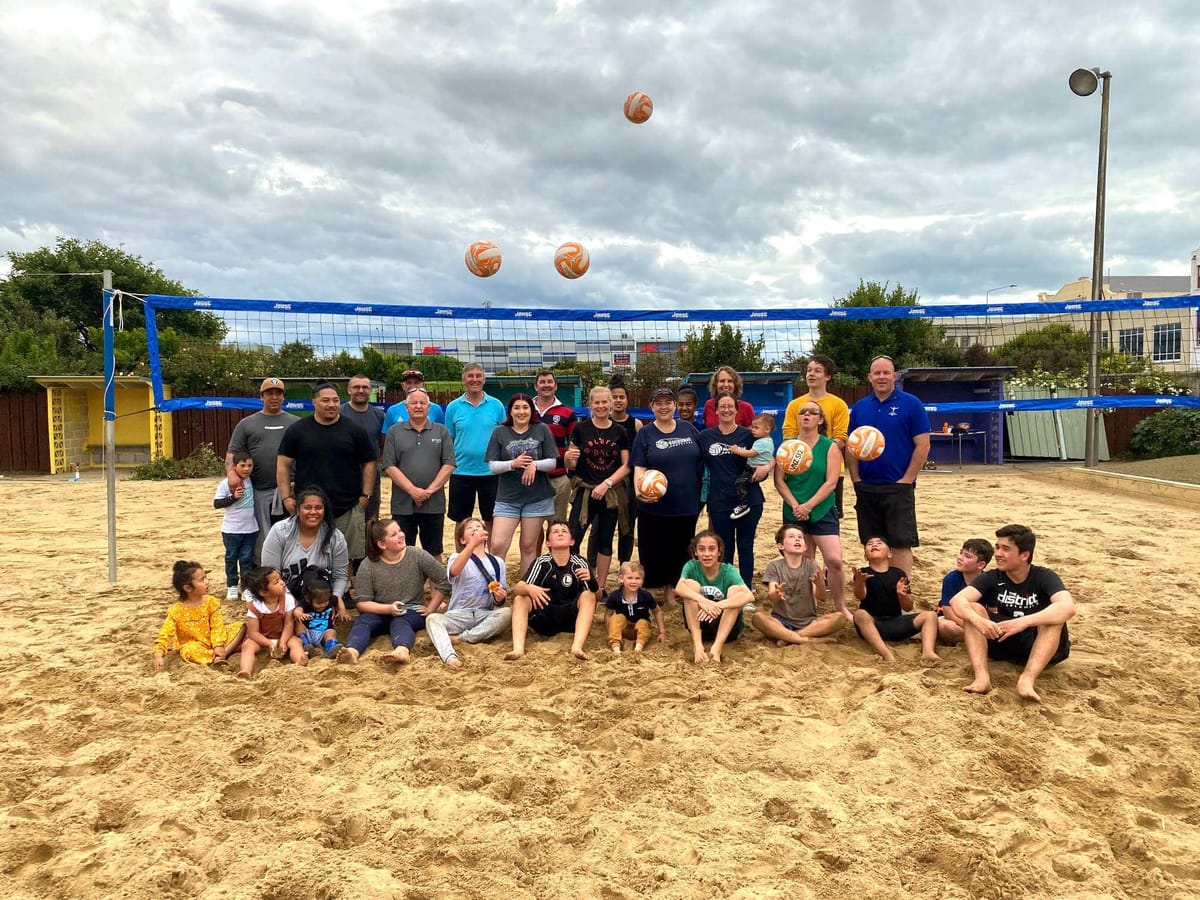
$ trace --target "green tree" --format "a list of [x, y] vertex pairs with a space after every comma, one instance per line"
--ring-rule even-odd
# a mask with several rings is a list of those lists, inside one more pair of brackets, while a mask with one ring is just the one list
[[680, 369], [675, 352], [639, 352], [637, 359], [637, 364], [633, 372], [633, 380], [636, 386], [649, 390], [678, 381], [680, 377]]
[[[53, 248], [45, 247], [25, 253], [8, 252], [11, 274], [0, 290], [0, 317], [8, 327], [39, 328], [44, 318], [50, 316], [68, 323], [73, 342], [85, 352], [97, 350], [93, 331], [101, 317], [102, 275], [72, 273], [98, 273], [106, 269], [112, 270], [114, 289], [140, 294], [152, 293], [191, 296], [195, 294], [179, 282], [167, 278], [161, 270], [133, 255], [95, 240], [84, 243], [76, 238], [58, 237]], [[225, 334], [224, 322], [216, 315], [199, 311], [180, 310], [161, 313], [159, 327], [172, 327], [182, 336], [219, 341]], [[142, 304], [125, 298], [121, 312], [126, 329], [144, 328]]]
[[[830, 356], [837, 364], [839, 372], [860, 379], [867, 374], [871, 358], [883, 354], [891, 356], [898, 368], [959, 366], [963, 364], [963, 353], [947, 336], [944, 328], [936, 325], [929, 318], [908, 317], [899, 319], [857, 320], [825, 320], [818, 323], [818, 338], [812, 351]], [[899, 285], [890, 290], [886, 283], [860, 281], [858, 288], [835, 302], [835, 308], [868, 307], [914, 307], [918, 305], [917, 291], [906, 291]]]
[[1075, 330], [1067, 323], [1056, 323], [1024, 332], [993, 350], [992, 356], [1001, 365], [1016, 366], [1021, 372], [1039, 369], [1047, 373], [1075, 375], [1086, 372], [1088, 361], [1088, 334]]
[[718, 326], [708, 322], [699, 331], [689, 330], [678, 353], [678, 365], [681, 373], [710, 372], [722, 365], [727, 365], [740, 372], [759, 372], [765, 369], [763, 354], [766, 339], [760, 334], [758, 340], [744, 337], [739, 327], [735, 328], [728, 323], [722, 323]]

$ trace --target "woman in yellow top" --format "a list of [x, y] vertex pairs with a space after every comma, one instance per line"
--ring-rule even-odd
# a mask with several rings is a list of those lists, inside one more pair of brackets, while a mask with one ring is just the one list
[[237, 623], [224, 623], [218, 599], [208, 594], [209, 585], [206, 573], [198, 563], [179, 560], [174, 565], [172, 581], [180, 600], [169, 607], [166, 619], [155, 641], [153, 663], [155, 672], [163, 669], [166, 652], [177, 648], [183, 660], [201, 665], [224, 659], [238, 647], [244, 635], [244, 626]]

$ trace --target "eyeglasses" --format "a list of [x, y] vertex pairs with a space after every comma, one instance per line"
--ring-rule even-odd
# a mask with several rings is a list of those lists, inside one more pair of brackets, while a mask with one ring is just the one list
[[805, 416], [818, 416], [822, 413], [818, 410], [800, 410], [798, 415]]

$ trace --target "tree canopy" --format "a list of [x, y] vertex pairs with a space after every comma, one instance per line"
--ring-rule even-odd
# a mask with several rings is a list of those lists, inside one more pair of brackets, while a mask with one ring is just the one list
[[[836, 362], [840, 372], [858, 381], [868, 374], [870, 359], [882, 354], [890, 355], [898, 368], [958, 366], [963, 364], [963, 352], [947, 337], [945, 329], [926, 318], [906, 318], [867, 321], [827, 320], [817, 323], [818, 337], [812, 352], [826, 354]], [[918, 305], [917, 291], [905, 291], [899, 284], [890, 290], [886, 283], [860, 281], [858, 288], [834, 303], [835, 307], [914, 307]]]
[[740, 372], [757, 372], [766, 369], [763, 356], [765, 340], [761, 334], [757, 340], [744, 336], [741, 330], [723, 322], [718, 326], [708, 322], [699, 331], [689, 330], [679, 350], [677, 363], [680, 374], [711, 372], [721, 365], [729, 366]]

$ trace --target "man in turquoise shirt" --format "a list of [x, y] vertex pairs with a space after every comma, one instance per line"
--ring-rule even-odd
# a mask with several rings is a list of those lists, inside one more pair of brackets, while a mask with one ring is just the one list
[[444, 423], [452, 438], [455, 458], [455, 470], [450, 479], [447, 515], [457, 523], [472, 516], [477, 498], [479, 505], [479, 515], [490, 534], [497, 488], [497, 476], [492, 475], [485, 459], [485, 452], [493, 430], [506, 420], [505, 406], [498, 399], [483, 392], [486, 377], [483, 367], [477, 363], [469, 363], [463, 368], [462, 381], [465, 389], [464, 394], [447, 404]]

